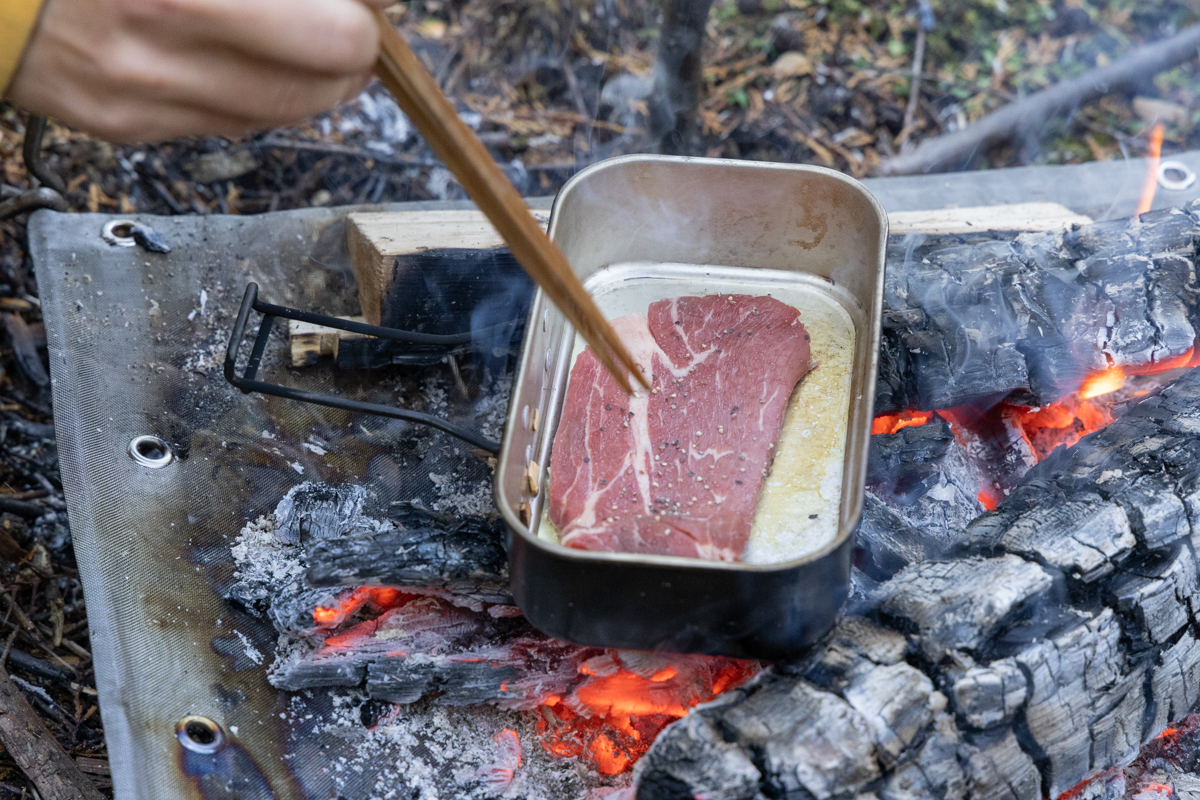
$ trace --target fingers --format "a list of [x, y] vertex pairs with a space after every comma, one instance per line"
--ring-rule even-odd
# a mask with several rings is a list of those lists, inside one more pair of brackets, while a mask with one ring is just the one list
[[385, 0], [46, 0], [40, 25], [9, 88], [7, 97], [32, 112], [48, 115], [115, 142], [156, 141], [184, 135], [240, 135], [250, 130], [290, 124], [308, 118], [358, 94], [367, 81], [379, 47], [374, 7], [386, 5]]
[[147, 102], [134, 98], [127, 98], [119, 103], [104, 103], [103, 99], [87, 96], [75, 97], [59, 95], [56, 100], [44, 101], [38, 111], [74, 127], [88, 131], [107, 141], [118, 144], [153, 143], [188, 136], [212, 135], [235, 138], [245, 135], [258, 127], [255, 122], [206, 109], [200, 109], [175, 103]]
[[126, 87], [126, 92], [145, 100], [154, 100], [205, 109], [266, 126], [289, 124], [312, 116], [354, 96], [363, 84], [364, 71], [343, 76], [292, 68], [215, 49], [190, 52], [153, 53], [131, 43], [109, 61], [115, 73], [106, 83]]
[[376, 58], [378, 47], [378, 30], [370, 9], [360, 0], [159, 0], [119, 0], [132, 25], [140, 25], [150, 33], [184, 42], [206, 41], [264, 61], [335, 75], [357, 75], [370, 68]]

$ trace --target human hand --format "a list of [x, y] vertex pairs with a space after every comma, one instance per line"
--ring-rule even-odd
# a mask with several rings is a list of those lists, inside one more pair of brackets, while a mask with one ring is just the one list
[[249, 131], [296, 123], [356, 95], [365, 85], [378, 52], [378, 32], [369, 6], [384, 7], [392, 0], [45, 0], [41, 21], [5, 97], [34, 114], [48, 116], [116, 143], [159, 141], [186, 135], [238, 136]]

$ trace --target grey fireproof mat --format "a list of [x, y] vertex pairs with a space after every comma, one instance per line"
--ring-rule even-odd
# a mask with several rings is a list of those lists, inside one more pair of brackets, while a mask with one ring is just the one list
[[[39, 212], [30, 220], [29, 235], [47, 329], [61, 465], [75, 547], [86, 595], [98, 687], [117, 798], [286, 798], [452, 797], [463, 775], [487, 760], [489, 738], [505, 721], [486, 709], [411, 708], [414, 726], [384, 743], [364, 727], [354, 702], [323, 692], [288, 694], [274, 690], [264, 676], [276, 639], [270, 624], [234, 609], [220, 597], [232, 579], [231, 543], [243, 525], [272, 509], [289, 488], [307, 479], [367, 484], [384, 502], [425, 493], [436, 464], [405, 472], [380, 453], [415, 433], [402, 424], [235, 392], [220, 377], [225, 346], [246, 282], [259, 282], [264, 300], [338, 315], [358, 310], [342, 247], [342, 209], [314, 209], [252, 217], [144, 217], [174, 249], [167, 255], [111, 246], [99, 234], [110, 217]], [[875, 181], [871, 184], [893, 211], [1033, 200], [1056, 200], [1099, 217], [1098, 196], [1121, 214], [1145, 167], [1137, 161], [1121, 164]], [[310, 368], [299, 379], [268, 363], [266, 377], [302, 380], [306, 387], [381, 402], [421, 403], [420, 379], [447, 380], [446, 371], [408, 379], [391, 370], [341, 379], [335, 388], [332, 369]], [[529, 733], [525, 764], [506, 796], [569, 797], [586, 789], [569, 764], [547, 760]], [[212, 717], [223, 725], [230, 743], [215, 756], [186, 751], [176, 739], [175, 723], [190, 713]], [[141, 467], [127, 455], [130, 440], [145, 433], [163, 437], [180, 457], [163, 470]], [[1177, 205], [1193, 198], [1200, 186], [1186, 192], [1160, 193], [1156, 205]], [[449, 409], [467, 424], [477, 421], [470, 403]], [[446, 439], [445, 458], [461, 458], [464, 448]], [[1200, 170], [1200, 158], [1185, 153], [1188, 163]], [[1086, 206], [1074, 189], [1088, 186]], [[269, 350], [277, 355], [285, 347], [278, 338]]]

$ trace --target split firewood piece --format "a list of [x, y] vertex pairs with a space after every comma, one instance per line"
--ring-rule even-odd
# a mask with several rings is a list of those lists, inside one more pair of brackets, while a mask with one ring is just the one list
[[0, 742], [34, 784], [43, 800], [103, 800], [103, 796], [79, 767], [57, 742], [5, 671], [0, 667]]
[[[476, 304], [487, 297], [508, 294], [515, 286], [532, 294], [532, 284], [481, 211], [470, 210], [391, 213], [379, 212], [351, 213], [347, 218], [347, 242], [358, 287], [362, 316], [370, 324], [413, 330], [421, 320], [433, 325], [431, 333], [462, 333], [464, 321]], [[544, 229], [548, 221], [547, 212], [534, 211], [535, 216]]]
[[1092, 219], [1074, 212], [1061, 204], [1048, 202], [1031, 202], [1005, 205], [897, 212], [888, 214], [890, 236], [913, 233], [929, 235], [974, 233], [985, 231], [1053, 231], [1091, 223]]
[[[317, 363], [322, 356], [338, 358], [341, 340], [370, 338], [362, 334], [340, 330], [297, 320], [289, 320], [288, 327], [291, 362], [293, 367], [309, 366]], [[341, 317], [347, 321], [364, 322], [364, 317]]]

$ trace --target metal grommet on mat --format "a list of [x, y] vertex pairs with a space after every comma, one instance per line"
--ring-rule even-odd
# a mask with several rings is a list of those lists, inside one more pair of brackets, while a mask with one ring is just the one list
[[225, 744], [225, 739], [223, 731], [219, 725], [210, 718], [194, 715], [188, 715], [179, 720], [176, 726], [176, 737], [184, 748], [193, 752], [204, 754], [214, 754], [223, 748]]
[[1158, 182], [1161, 187], [1170, 191], [1182, 191], [1192, 186], [1195, 182], [1197, 177], [1194, 171], [1185, 164], [1177, 160], [1161, 161], [1158, 170]]
[[151, 435], [141, 435], [130, 441], [128, 451], [133, 460], [143, 466], [157, 469], [168, 465], [173, 461], [174, 456], [169, 445], [159, 437]]
[[123, 247], [132, 247], [136, 245], [136, 241], [134, 237], [134, 230], [137, 223], [128, 219], [111, 220], [104, 225], [101, 234], [102, 238], [111, 245]]

